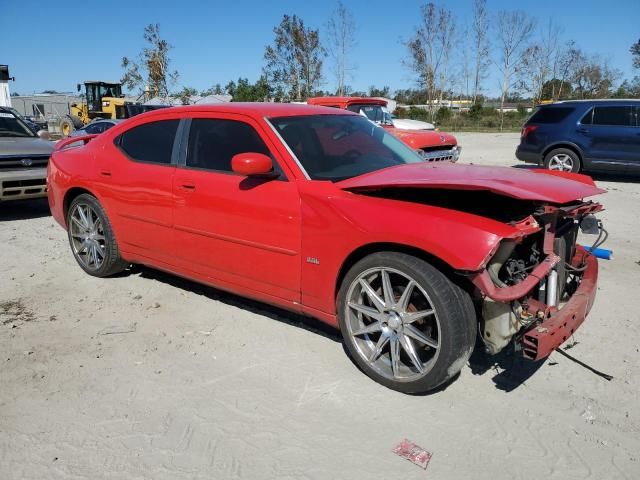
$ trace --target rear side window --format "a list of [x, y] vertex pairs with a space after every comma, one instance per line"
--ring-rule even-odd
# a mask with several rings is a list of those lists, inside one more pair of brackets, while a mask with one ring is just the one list
[[592, 124], [593, 114], [593, 109], [589, 109], [589, 110], [583, 117], [580, 121], [580, 123], [584, 125], [588, 125]]
[[193, 119], [190, 127], [187, 158], [185, 163], [188, 167], [227, 172], [232, 172], [231, 161], [233, 156], [242, 153], [259, 153], [270, 156], [270, 152], [254, 128], [244, 122], [221, 119]]
[[632, 108], [629, 106], [604, 106], [602, 107], [595, 107], [593, 115], [593, 124], [596, 125], [621, 126], [632, 126]]
[[133, 128], [125, 132], [120, 136], [119, 145], [122, 150], [131, 158], [136, 161], [161, 164], [170, 164], [171, 160], [173, 145], [179, 123], [179, 120], [164, 120], [147, 123]]
[[562, 121], [570, 115], [574, 110], [574, 108], [568, 107], [542, 107], [536, 112], [532, 115], [527, 123], [549, 124], [558, 123]]

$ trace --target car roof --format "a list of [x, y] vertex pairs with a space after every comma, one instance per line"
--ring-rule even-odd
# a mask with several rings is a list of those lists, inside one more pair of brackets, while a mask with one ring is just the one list
[[555, 106], [570, 105], [574, 104], [578, 105], [593, 104], [603, 104], [608, 103], [613, 105], [620, 104], [627, 104], [632, 103], [640, 105], [640, 99], [578, 99], [576, 100], [564, 100], [548, 103], [540, 104], [536, 106], [541, 107], [550, 107]]
[[386, 106], [388, 102], [382, 99], [373, 97], [365, 97], [333, 96], [327, 96], [325, 97], [317, 97], [309, 98], [307, 102], [310, 104], [321, 105], [348, 104], [346, 105], [359, 104], [374, 104], [384, 106]]
[[227, 102], [223, 103], [200, 105], [176, 106], [164, 109], [153, 110], [136, 116], [148, 118], [159, 117], [166, 117], [168, 113], [174, 112], [187, 113], [185, 112], [196, 113], [200, 112], [223, 113], [238, 113], [256, 117], [282, 117], [293, 116], [324, 115], [357, 115], [355, 113], [333, 108], [313, 105], [284, 103], [264, 102]]

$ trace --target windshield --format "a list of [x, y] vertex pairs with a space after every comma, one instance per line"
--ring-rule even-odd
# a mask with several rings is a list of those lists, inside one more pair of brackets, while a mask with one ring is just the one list
[[365, 118], [351, 115], [313, 115], [275, 118], [270, 121], [295, 155], [311, 179], [337, 181], [353, 177], [396, 165], [421, 162], [419, 155], [399, 140]]
[[383, 106], [374, 104], [352, 104], [347, 107], [347, 109], [353, 112], [361, 114], [365, 116], [370, 120], [377, 123], [382, 123], [385, 121], [386, 113], [387, 113]]
[[0, 111], [0, 137], [35, 137], [34, 133], [30, 130], [24, 122], [11, 113], [4, 111]]

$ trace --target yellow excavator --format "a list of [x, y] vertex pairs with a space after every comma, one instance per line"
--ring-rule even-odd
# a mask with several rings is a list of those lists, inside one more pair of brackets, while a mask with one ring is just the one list
[[84, 101], [80, 103], [72, 103], [70, 107], [70, 115], [64, 117], [60, 123], [60, 129], [63, 137], [67, 137], [75, 129], [81, 128], [97, 118], [116, 119], [125, 119], [146, 111], [163, 107], [159, 106], [145, 106], [125, 99], [122, 93], [122, 84], [118, 82], [98, 81], [86, 81], [82, 84], [78, 84], [77, 89], [80, 93], [84, 85]]

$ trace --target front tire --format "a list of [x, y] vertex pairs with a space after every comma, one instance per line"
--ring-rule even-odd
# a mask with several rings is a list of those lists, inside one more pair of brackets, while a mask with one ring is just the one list
[[118, 248], [113, 231], [105, 211], [96, 198], [88, 194], [82, 194], [73, 199], [69, 207], [67, 215], [67, 229], [70, 246], [75, 259], [82, 269], [91, 276], [104, 277], [116, 274], [124, 270], [129, 265], [120, 256]]
[[342, 283], [337, 300], [338, 319], [347, 351], [358, 366], [375, 381], [391, 389], [406, 393], [425, 393], [438, 387], [457, 374], [463, 368], [473, 349], [477, 326], [473, 304], [469, 295], [426, 261], [410, 255], [394, 252], [380, 252], [368, 256], [358, 262], [349, 270]]

